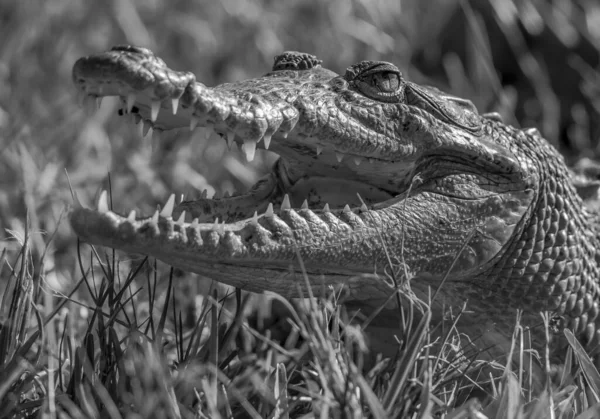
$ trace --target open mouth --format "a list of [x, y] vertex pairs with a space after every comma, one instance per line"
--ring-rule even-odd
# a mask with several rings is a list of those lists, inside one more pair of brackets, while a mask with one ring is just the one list
[[[135, 120], [145, 131], [203, 127], [223, 138], [229, 145], [240, 144], [247, 160], [252, 161], [259, 147], [281, 156], [270, 173], [244, 194], [222, 198], [178, 202], [172, 194], [161, 209], [143, 218], [134, 212], [120, 215], [109, 209], [106, 191], [101, 194], [95, 210], [76, 206], [69, 218], [76, 233], [87, 242], [153, 256], [183, 270], [195, 272], [250, 291], [269, 290], [297, 294], [298, 279], [289, 270], [304, 259], [306, 272], [316, 285], [347, 284], [359, 275], [380, 272], [389, 262], [388, 255], [400, 255], [401, 262], [427, 280], [441, 277], [452, 268], [463, 276], [478, 270], [499, 253], [533, 198], [527, 185], [489, 191], [490, 179], [500, 185], [516, 185], [521, 179], [520, 163], [510, 151], [510, 144], [499, 144], [482, 134], [484, 123], [469, 102], [405, 81], [397, 68], [389, 63], [364, 61], [348, 68], [343, 77], [322, 67], [313, 55], [289, 52], [276, 57], [273, 71], [261, 77], [210, 87], [196, 81], [194, 74], [174, 71], [147, 49], [126, 46], [78, 60], [73, 69], [73, 80], [90, 108], [103, 96], [119, 96], [123, 104], [120, 113]], [[387, 281], [361, 279], [349, 287], [356, 291], [355, 299], [384, 299], [390, 294]], [[485, 167], [480, 177], [474, 167]], [[423, 239], [424, 230], [434, 239]]]
[[[73, 79], [81, 94], [85, 106], [94, 109], [102, 96], [119, 96], [122, 102], [120, 113], [139, 124], [143, 133], [187, 127], [191, 130], [201, 127], [217, 134], [231, 147], [234, 142], [240, 145], [247, 160], [252, 161], [258, 148], [269, 150], [281, 156], [271, 173], [244, 194], [217, 199], [202, 198], [195, 201], [177, 201], [173, 193], [155, 214], [144, 217], [132, 210], [129, 214], [118, 214], [110, 209], [106, 191], [101, 193], [95, 209], [87, 209], [77, 204], [70, 216], [71, 224], [78, 235], [88, 242], [155, 256], [176, 267], [213, 277], [217, 274], [223, 282], [253, 291], [266, 289], [288, 293], [298, 291], [285, 280], [290, 265], [297, 262], [297, 252], [311, 251], [326, 245], [327, 236], [336, 236], [336, 243], [316, 256], [318, 263], [308, 268], [311, 274], [319, 275], [319, 282], [337, 284], [360, 272], [336, 262], [335, 248], [363, 240], [355, 231], [369, 230], [376, 220], [374, 206], [383, 206], [407, 185], [390, 183], [391, 174], [410, 170], [410, 165], [394, 162], [386, 153], [395, 149], [379, 127], [370, 127], [359, 122], [372, 117], [335, 101], [341, 88], [348, 84], [336, 74], [321, 67], [314, 57], [304, 54], [284, 54], [276, 60], [273, 72], [262, 78], [209, 88], [197, 82], [191, 73], [174, 72], [148, 50], [131, 47], [118, 47], [107, 53], [81, 59], [74, 66]], [[373, 285], [387, 289], [387, 283]]]
[[[132, 118], [144, 134], [185, 127], [191, 130], [202, 127], [212, 136], [222, 137], [230, 149], [237, 142], [248, 161], [253, 161], [258, 147], [271, 151], [283, 158], [269, 178], [261, 182], [246, 195], [223, 198], [218, 204], [203, 200], [176, 203], [171, 196], [157, 216], [169, 217], [176, 213], [179, 226], [197, 218], [199, 223], [217, 218], [231, 222], [253, 217], [253, 212], [269, 214], [272, 208], [313, 208], [320, 211], [364, 210], [373, 204], [381, 204], [407, 188], [412, 165], [409, 157], [395, 162], [394, 152], [399, 148], [385, 132], [396, 127], [378, 125], [378, 115], [386, 111], [380, 106], [367, 115], [360, 107], [365, 98], [348, 89], [348, 82], [336, 74], [320, 67], [320, 61], [308, 54], [288, 53], [277, 56], [273, 72], [257, 79], [221, 85], [211, 88], [196, 82], [194, 74], [170, 70], [164, 62], [145, 49], [132, 47], [116, 47], [106, 53], [80, 59], [74, 66], [73, 78], [86, 108], [95, 109], [102, 96], [119, 96], [123, 105], [118, 114]], [[392, 69], [384, 68], [385, 84], [393, 93], [399, 88], [389, 74], [394, 74]], [[134, 218], [132, 213], [126, 218], [131, 222]], [[390, 94], [384, 95], [383, 100], [389, 100]], [[106, 209], [102, 202], [98, 209]], [[156, 213], [149, 220], [156, 219]]]

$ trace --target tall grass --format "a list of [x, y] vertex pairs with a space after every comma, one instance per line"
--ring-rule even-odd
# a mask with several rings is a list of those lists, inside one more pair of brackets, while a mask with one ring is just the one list
[[[600, 413], [600, 374], [571, 333], [566, 334], [571, 344], [562, 373], [537, 394], [523, 390], [529, 387], [520, 368], [514, 373], [510, 361], [504, 368], [490, 361], [477, 361], [461, 349], [459, 332], [450, 326], [445, 334], [434, 339], [428, 305], [416, 299], [403, 299], [402, 318], [411, 319], [400, 332], [397, 357], [390, 359], [372, 358], [362, 327], [348, 321], [348, 312], [334, 300], [310, 298], [295, 305], [274, 294], [266, 296], [286, 309], [286, 339], [274, 339], [272, 335], [281, 329], [252, 317], [247, 309], [253, 296], [236, 295], [233, 302], [220, 298], [216, 289], [209, 293], [197, 309], [194, 324], [184, 325], [184, 314], [175, 296], [173, 269], [163, 274], [146, 258], [121, 277], [118, 259], [111, 253], [102, 255], [91, 249], [97, 265], [85, 265], [79, 256], [81, 278], [74, 288], [88, 289], [89, 303], [54, 294], [47, 283], [38, 285], [45, 307], [34, 304], [34, 277], [29, 229], [25, 230], [16, 259], [11, 263], [3, 253], [0, 273], [8, 283], [0, 311], [0, 417], [129, 418], [268, 417], [313, 417], [510, 418], [591, 418]], [[514, 358], [522, 360], [528, 355], [519, 344], [519, 326], [513, 341]], [[140, 309], [142, 286], [147, 290], [148, 311]], [[504, 372], [484, 377], [498, 368]], [[161, 279], [166, 282], [159, 292]]]

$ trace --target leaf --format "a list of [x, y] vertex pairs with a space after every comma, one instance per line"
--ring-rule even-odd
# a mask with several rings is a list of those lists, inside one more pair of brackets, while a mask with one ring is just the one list
[[568, 342], [573, 349], [576, 358], [581, 366], [581, 370], [587, 382], [593, 391], [597, 401], [600, 400], [600, 374], [593, 362], [579, 341], [569, 329], [563, 329]]

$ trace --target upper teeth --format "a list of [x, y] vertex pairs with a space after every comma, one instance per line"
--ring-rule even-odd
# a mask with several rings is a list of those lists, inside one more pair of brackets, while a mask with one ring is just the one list
[[268, 150], [270, 145], [271, 139], [271, 134], [265, 134], [263, 138], [265, 149], [267, 149]]
[[136, 97], [134, 93], [131, 93], [127, 95], [126, 102], [126, 109], [128, 113], [131, 113], [132, 110], [135, 102]]
[[160, 101], [154, 100], [151, 103], [151, 121], [154, 122], [156, 121], [160, 107]]
[[254, 158], [256, 149], [256, 141], [254, 140], [244, 140], [243, 149], [246, 156], [247, 161], [251, 162]]
[[173, 98], [172, 101], [172, 112], [174, 116], [177, 112], [179, 105], [179, 98]]
[[[146, 137], [156, 121], [161, 108], [161, 100], [153, 99], [150, 104], [150, 120], [144, 120], [136, 113], [136, 123], [139, 122], [142, 135]], [[265, 149], [269, 149], [272, 137], [272, 133], [265, 133], [261, 139], [244, 139], [242, 149], [248, 162], [253, 161], [255, 156], [257, 143], [262, 140]], [[86, 94], [86, 90], [81, 90], [80, 94], [82, 98], [83, 105], [88, 113], [95, 111], [100, 105], [101, 97], [96, 95], [96, 93], [101, 94], [100, 88], [96, 88], [94, 93]], [[124, 111], [129, 114], [132, 112], [136, 101], [136, 94], [132, 92], [126, 95], [122, 100], [124, 104]], [[216, 134], [214, 124], [209, 121], [203, 121], [207, 139]], [[226, 130], [225, 134], [220, 135], [226, 139], [229, 148], [231, 148], [236, 136], [235, 132], [231, 130]], [[200, 122], [200, 118], [192, 114], [190, 118], [189, 129], [193, 130], [197, 128]], [[179, 109], [180, 97], [171, 99], [172, 114], [176, 114]], [[335, 158], [340, 164], [346, 155], [340, 152], [335, 152]], [[364, 160], [360, 157], [356, 156], [351, 159], [357, 166]], [[316, 144], [316, 154], [320, 155], [324, 149], [323, 145]], [[279, 132], [283, 138], [287, 137], [288, 132]], [[372, 162], [370, 157], [367, 161]]]

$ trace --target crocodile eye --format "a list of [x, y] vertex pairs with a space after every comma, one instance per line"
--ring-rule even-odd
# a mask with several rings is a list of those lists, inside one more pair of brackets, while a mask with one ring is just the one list
[[398, 89], [400, 85], [400, 81], [398, 73], [388, 72], [379, 72], [377, 73], [370, 74], [365, 77], [360, 77], [362, 78], [358, 81], [366, 84], [365, 88], [374, 88], [383, 93], [395, 93]]
[[355, 89], [370, 98], [387, 102], [398, 102], [404, 97], [404, 87], [405, 83], [399, 70], [393, 64], [382, 62], [362, 62], [348, 69], [345, 78], [354, 85]]

